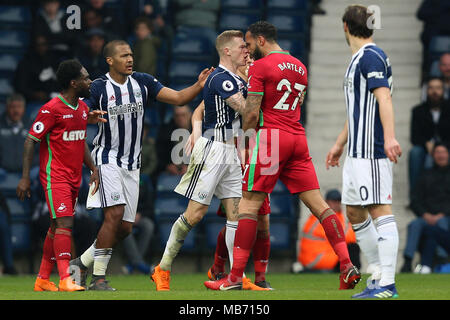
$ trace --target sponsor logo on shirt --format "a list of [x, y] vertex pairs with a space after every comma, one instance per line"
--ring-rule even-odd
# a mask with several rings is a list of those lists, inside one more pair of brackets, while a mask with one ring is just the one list
[[66, 141], [75, 141], [84, 140], [86, 137], [86, 131], [84, 130], [75, 130], [71, 131], [65, 131], [63, 134], [63, 140]]

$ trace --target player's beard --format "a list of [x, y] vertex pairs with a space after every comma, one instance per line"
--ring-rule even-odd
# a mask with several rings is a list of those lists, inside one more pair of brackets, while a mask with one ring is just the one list
[[89, 98], [91, 94], [89, 88], [85, 88], [87, 89], [81, 89], [79, 93], [78, 91], [78, 96], [81, 98]]
[[256, 46], [254, 51], [251, 56], [254, 60], [258, 60], [264, 57], [263, 53], [261, 51], [258, 46]]

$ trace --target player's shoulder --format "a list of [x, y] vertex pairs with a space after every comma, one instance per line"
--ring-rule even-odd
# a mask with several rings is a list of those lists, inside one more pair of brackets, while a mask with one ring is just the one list
[[130, 76], [132, 78], [139, 82], [150, 82], [148, 81], [158, 82], [158, 80], [153, 76], [147, 73], [139, 72], [134, 71]]
[[388, 58], [386, 54], [381, 48], [376, 45], [369, 45], [364, 48], [362, 57], [360, 58], [363, 60], [368, 61], [375, 60], [373, 59], [378, 60], [378, 59], [384, 62], [389, 59]]
[[91, 84], [91, 90], [94, 89], [98, 89], [102, 87], [106, 86], [108, 79], [105, 74], [93, 80]]
[[207, 83], [208, 88], [212, 88], [215, 85], [222, 85], [225, 81], [229, 81], [235, 84], [236, 80], [228, 71], [220, 67], [218, 67], [208, 76]]

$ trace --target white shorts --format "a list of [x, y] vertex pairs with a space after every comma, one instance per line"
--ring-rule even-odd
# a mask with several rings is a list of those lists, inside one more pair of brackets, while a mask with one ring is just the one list
[[392, 204], [392, 186], [393, 182], [392, 163], [388, 158], [378, 159], [363, 159], [347, 157], [344, 164], [343, 173], [342, 204], [365, 206], [375, 204]]
[[190, 199], [205, 205], [209, 205], [214, 195], [219, 199], [232, 198], [240, 198], [242, 195], [242, 172], [237, 150], [234, 144], [227, 144], [210, 140], [200, 137], [195, 144], [192, 153], [190, 163], [185, 174], [183, 176], [174, 191]]
[[115, 164], [108, 163], [98, 166], [99, 171], [100, 183], [98, 191], [92, 197], [91, 194], [92, 184], [88, 195], [86, 207], [87, 209], [98, 208], [104, 208], [124, 204], [124, 215], [122, 220], [130, 222], [134, 222], [135, 220], [139, 195], [139, 188], [140, 170], [128, 170], [120, 167]]

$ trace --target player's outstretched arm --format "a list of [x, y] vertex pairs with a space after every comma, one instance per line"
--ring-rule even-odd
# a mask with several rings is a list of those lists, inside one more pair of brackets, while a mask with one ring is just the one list
[[397, 163], [397, 157], [401, 157], [402, 151], [400, 145], [395, 137], [395, 129], [393, 107], [390, 89], [386, 87], [380, 87], [373, 90], [373, 93], [375, 96], [379, 105], [380, 119], [383, 127], [384, 141], [384, 147], [386, 155], [392, 162]]
[[245, 105], [242, 115], [242, 125], [244, 133], [249, 129], [255, 129], [257, 125], [258, 121], [260, 108], [263, 96], [261, 95], [248, 94]]
[[30, 185], [31, 185], [30, 180], [30, 171], [33, 159], [34, 148], [36, 141], [27, 136], [24, 143], [23, 160], [23, 164], [22, 177], [20, 180], [16, 189], [16, 195], [22, 202], [26, 197], [31, 198]]
[[336, 141], [328, 153], [326, 159], [326, 169], [328, 170], [331, 165], [331, 167], [338, 166], [339, 166], [339, 160], [344, 150], [345, 144], [347, 143], [348, 133], [348, 122], [346, 121], [344, 128], [338, 136]]
[[205, 68], [198, 77], [198, 81], [191, 86], [181, 90], [177, 91], [167, 87], [161, 89], [156, 97], [157, 100], [161, 102], [170, 104], [178, 106], [185, 105], [191, 101], [200, 93], [204, 86], [205, 82], [209, 75], [215, 68]]

